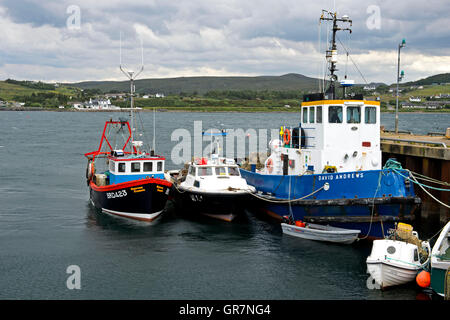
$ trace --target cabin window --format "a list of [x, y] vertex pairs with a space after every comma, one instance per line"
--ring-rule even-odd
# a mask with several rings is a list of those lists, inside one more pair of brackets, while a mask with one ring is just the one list
[[163, 162], [162, 161], [158, 161], [157, 164], [157, 171], [163, 171]]
[[189, 174], [193, 176], [195, 176], [195, 167], [194, 166], [190, 166], [189, 170]]
[[224, 167], [216, 167], [215, 170], [215, 174], [218, 176], [222, 176], [226, 175], [226, 168]]
[[322, 123], [322, 106], [317, 106], [316, 109], [316, 123]]
[[122, 173], [126, 172], [126, 163], [122, 162], [118, 164], [118, 172], [120, 173]]
[[238, 176], [240, 175], [239, 170], [237, 167], [229, 167], [228, 170], [229, 175], [232, 176]]
[[153, 170], [153, 162], [144, 162], [144, 169], [143, 167], [144, 172], [152, 172]]
[[315, 107], [310, 107], [309, 110], [309, 121], [310, 123], [314, 123], [315, 119]]
[[365, 123], [369, 124], [373, 124], [376, 123], [376, 108], [374, 107], [365, 107]]
[[131, 172], [136, 173], [136, 172], [140, 172], [140, 162], [132, 162], [131, 165]]
[[115, 163], [114, 161], [110, 161], [109, 164], [109, 171], [111, 172], [115, 172]]
[[342, 114], [343, 110], [342, 106], [330, 106], [328, 111], [328, 122], [331, 123], [342, 123]]
[[308, 116], [308, 108], [304, 107], [302, 112], [304, 113], [302, 115], [303, 123], [307, 123], [308, 119], [307, 120]]
[[211, 176], [212, 174], [212, 167], [199, 167], [198, 170], [198, 175], [201, 176]]
[[360, 107], [352, 107], [348, 106], [346, 112], [347, 110], [347, 123], [360, 123], [361, 121], [361, 111]]

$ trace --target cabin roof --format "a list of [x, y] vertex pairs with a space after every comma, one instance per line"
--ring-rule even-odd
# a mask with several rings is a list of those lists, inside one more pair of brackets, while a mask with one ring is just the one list
[[355, 103], [362, 103], [366, 105], [379, 106], [380, 106], [380, 102], [379, 101], [365, 100], [354, 100], [347, 99], [343, 100], [320, 100], [304, 102], [301, 103], [301, 106], [305, 106], [324, 105], [343, 105], [346, 103], [350, 103], [348, 104]]
[[119, 156], [121, 157], [108, 156], [109, 159], [113, 161], [120, 161], [118, 162], [125, 161], [141, 161], [160, 160], [165, 160], [165, 157], [160, 156], [148, 157], [137, 157], [134, 155], [129, 155], [127, 156]]

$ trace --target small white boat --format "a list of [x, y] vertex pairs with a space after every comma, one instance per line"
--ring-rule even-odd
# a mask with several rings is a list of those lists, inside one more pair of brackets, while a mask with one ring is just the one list
[[359, 230], [346, 229], [334, 227], [327, 225], [321, 225], [317, 224], [307, 223], [303, 226], [300, 226], [286, 223], [281, 223], [282, 230], [285, 234], [305, 239], [321, 241], [337, 243], [344, 244], [350, 244], [354, 242], [358, 237], [361, 231]]
[[218, 153], [219, 147], [218, 141], [214, 152], [212, 152], [209, 158], [198, 158], [186, 164], [185, 170], [176, 171], [170, 171], [166, 173], [166, 178], [173, 183], [173, 194], [176, 205], [184, 212], [189, 212], [193, 214], [199, 214], [225, 221], [231, 222], [235, 217], [244, 212], [245, 205], [247, 205], [252, 193], [255, 193], [255, 187], [247, 185], [246, 181], [240, 174], [239, 168], [234, 159], [220, 157]]
[[399, 228], [392, 234], [390, 239], [374, 240], [371, 253], [366, 261], [367, 265], [367, 271], [380, 289], [392, 286], [405, 284], [414, 280], [418, 272], [428, 263], [431, 249], [428, 242], [419, 240], [417, 232], [412, 231], [412, 226], [400, 223]]
[[433, 247], [432, 251], [431, 264], [431, 287], [435, 292], [441, 296], [444, 296], [445, 292], [445, 283], [448, 279], [450, 272], [450, 220], [445, 226], [441, 232]]

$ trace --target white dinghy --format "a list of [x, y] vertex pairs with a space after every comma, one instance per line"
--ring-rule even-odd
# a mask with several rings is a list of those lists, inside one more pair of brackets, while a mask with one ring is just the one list
[[417, 232], [412, 230], [412, 226], [403, 223], [399, 223], [396, 230], [391, 234], [389, 238], [380, 240], [374, 240], [372, 250], [370, 256], [366, 259], [367, 266], [367, 270], [373, 280], [382, 289], [387, 287], [405, 284], [415, 280], [417, 273], [429, 262], [431, 249], [428, 242], [419, 240]]
[[323, 225], [308, 223], [303, 223], [298, 221], [294, 224], [286, 223], [288, 221], [281, 223], [283, 233], [300, 238], [312, 240], [330, 242], [344, 244], [350, 244], [354, 242], [358, 237], [361, 231], [360, 230], [346, 229], [331, 226], [327, 225]]

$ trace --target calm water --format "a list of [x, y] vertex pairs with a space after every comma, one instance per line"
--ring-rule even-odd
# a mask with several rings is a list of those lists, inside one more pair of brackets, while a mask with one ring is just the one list
[[[414, 285], [383, 291], [368, 290], [365, 260], [370, 252], [370, 245], [362, 243], [351, 246], [340, 246], [290, 238], [282, 235], [279, 225], [249, 212], [239, 221], [228, 223], [206, 219], [187, 219], [172, 210], [152, 225], [135, 223], [99, 214], [89, 204], [85, 176], [86, 161], [83, 154], [97, 148], [104, 121], [111, 117], [117, 117], [118, 113], [0, 112], [0, 299], [359, 299], [415, 299], [420, 292]], [[295, 125], [299, 122], [293, 114], [181, 113], [157, 113], [158, 138], [156, 151], [168, 157], [176, 142], [170, 141], [170, 133], [177, 128], [185, 128], [192, 131], [194, 120], [202, 120], [204, 129], [211, 127], [238, 128], [277, 128], [280, 124]], [[443, 131], [450, 125], [450, 114], [400, 114], [400, 129], [421, 133]], [[68, 290], [66, 267], [77, 264], [81, 269], [81, 290]], [[389, 129], [394, 127], [393, 114], [382, 114], [382, 125]], [[152, 131], [152, 113], [143, 113], [142, 117], [148, 132]], [[169, 161], [166, 168], [177, 169], [175, 165]]]

